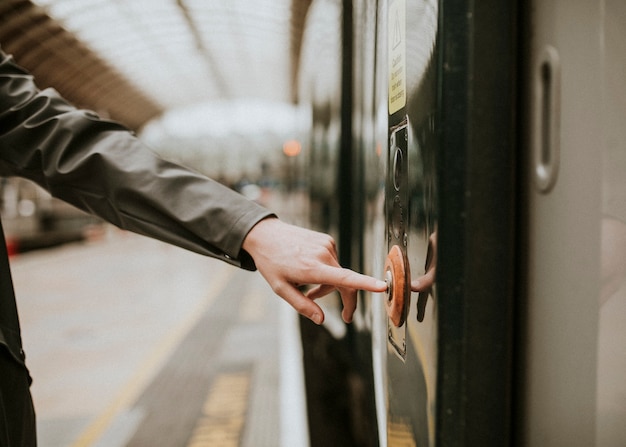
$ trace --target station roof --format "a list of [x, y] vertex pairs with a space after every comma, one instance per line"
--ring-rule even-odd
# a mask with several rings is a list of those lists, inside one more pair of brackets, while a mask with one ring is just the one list
[[244, 98], [283, 103], [295, 101], [297, 70], [303, 22], [311, 0], [123, 0], [1, 0], [0, 5], [0, 44], [5, 52], [13, 55], [18, 63], [32, 72], [41, 88], [52, 86], [68, 99], [78, 105], [92, 109], [137, 129], [167, 110], [208, 102]]

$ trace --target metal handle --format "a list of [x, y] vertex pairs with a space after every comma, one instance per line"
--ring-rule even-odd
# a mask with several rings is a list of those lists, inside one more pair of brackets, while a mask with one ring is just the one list
[[531, 140], [533, 160], [533, 171], [535, 184], [538, 190], [543, 193], [548, 193], [556, 182], [558, 174], [560, 158], [560, 90], [561, 74], [559, 57], [556, 49], [550, 46], [546, 46], [540, 55], [534, 67], [533, 78], [532, 135]]

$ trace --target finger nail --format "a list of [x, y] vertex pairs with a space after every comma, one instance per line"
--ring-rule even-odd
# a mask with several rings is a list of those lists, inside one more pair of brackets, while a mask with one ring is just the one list
[[316, 313], [311, 316], [311, 320], [315, 323], [319, 325], [322, 323], [322, 318], [320, 314], [318, 313]]
[[377, 280], [376, 285], [377, 288], [382, 289], [386, 289], [388, 285], [387, 284], [386, 282], [381, 280]]

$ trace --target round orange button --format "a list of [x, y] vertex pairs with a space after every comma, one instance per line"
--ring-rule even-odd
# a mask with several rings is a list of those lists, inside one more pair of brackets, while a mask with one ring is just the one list
[[396, 327], [400, 327], [404, 323], [406, 318], [405, 305], [406, 298], [408, 294], [407, 286], [410, 282], [410, 273], [402, 251], [398, 245], [394, 245], [391, 249], [386, 260], [384, 270], [385, 270], [384, 279], [388, 284], [386, 308], [389, 318]]

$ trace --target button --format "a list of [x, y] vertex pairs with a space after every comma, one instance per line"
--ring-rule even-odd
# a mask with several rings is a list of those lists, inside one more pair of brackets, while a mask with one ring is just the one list
[[384, 278], [388, 285], [386, 302], [385, 302], [387, 313], [392, 323], [397, 327], [402, 326], [406, 319], [406, 310], [408, 306], [409, 293], [408, 286], [410, 283], [410, 274], [408, 264], [405, 260], [405, 257], [399, 245], [394, 245], [391, 249], [386, 260], [384, 270]]

